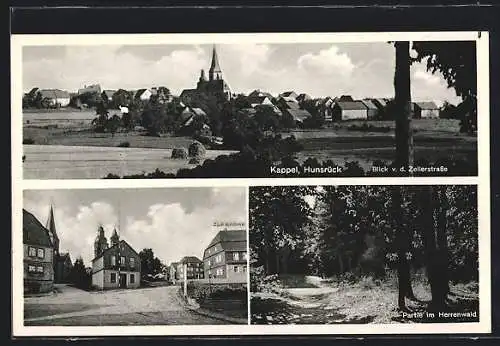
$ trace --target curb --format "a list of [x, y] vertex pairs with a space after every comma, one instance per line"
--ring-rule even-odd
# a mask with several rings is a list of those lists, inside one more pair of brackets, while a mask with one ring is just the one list
[[179, 290], [177, 293], [177, 297], [179, 301], [184, 307], [190, 311], [206, 317], [208, 317], [224, 321], [234, 324], [248, 324], [248, 319], [230, 317], [222, 314], [213, 312], [206, 309], [201, 308], [197, 306], [192, 305], [185, 301]]

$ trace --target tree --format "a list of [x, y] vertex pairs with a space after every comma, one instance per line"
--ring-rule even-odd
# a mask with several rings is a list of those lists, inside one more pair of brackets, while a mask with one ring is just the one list
[[410, 61], [417, 62], [426, 61], [427, 70], [434, 74], [439, 71], [442, 75], [450, 88], [454, 88], [457, 95], [462, 98], [462, 103], [459, 107], [461, 115], [461, 132], [472, 134], [477, 130], [477, 67], [476, 46], [474, 41], [431, 41], [419, 42], [413, 42], [412, 48], [418, 54]]
[[121, 118], [116, 114], [115, 113], [112, 117], [107, 120], [106, 126], [106, 130], [112, 134], [112, 136], [113, 138], [115, 133], [116, 133], [120, 126], [121, 122]]
[[85, 267], [84, 262], [82, 257], [78, 257], [75, 261], [70, 273], [70, 280], [72, 284], [79, 288], [85, 289], [91, 287], [91, 277], [87, 272]]
[[144, 279], [151, 275], [155, 275], [162, 272], [162, 263], [158, 258], [154, 256], [154, 251], [150, 248], [146, 248], [139, 252], [139, 256], [141, 261], [141, 275]]
[[396, 157], [395, 164], [397, 169], [403, 168], [403, 172], [408, 172], [408, 167], [413, 165], [413, 136], [411, 128], [411, 102], [410, 79], [410, 66], [409, 45], [408, 41], [395, 42], [396, 58], [394, 80], [394, 88], [395, 92], [394, 105], [396, 128], [395, 132], [396, 138]]
[[105, 103], [103, 102], [99, 102], [96, 106], [96, 113], [97, 117], [92, 120], [92, 124], [95, 132], [102, 133], [106, 131], [108, 120], [109, 112], [107, 107]]
[[[396, 59], [394, 81], [395, 96], [393, 105], [395, 113], [396, 128], [395, 132], [396, 136], [396, 150], [395, 167], [405, 175], [409, 174], [409, 167], [413, 165], [413, 136], [411, 128], [411, 102], [410, 79], [410, 66], [409, 45], [409, 41], [399, 41], [395, 43]], [[407, 257], [406, 258], [409, 248], [409, 238], [406, 230], [402, 223], [402, 201], [400, 187], [394, 187], [392, 193], [393, 216], [395, 221], [398, 259], [398, 287], [399, 289], [398, 302], [399, 309], [406, 310], [405, 298], [414, 299], [411, 283], [410, 268]]]

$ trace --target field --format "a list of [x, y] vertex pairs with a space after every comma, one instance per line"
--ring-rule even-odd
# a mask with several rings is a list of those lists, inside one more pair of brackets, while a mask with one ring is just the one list
[[[189, 163], [189, 159], [171, 159], [171, 149], [131, 148], [88, 146], [35, 145], [23, 145], [23, 152], [26, 158], [23, 164], [24, 179], [90, 179], [103, 178], [110, 173], [121, 176], [127, 175], [154, 172], [157, 168], [166, 173], [173, 173], [182, 168], [190, 168], [197, 166]], [[231, 153], [227, 151], [208, 150], [205, 159]]]
[[55, 126], [69, 128], [67, 127], [88, 126], [96, 116], [95, 111], [87, 110], [81, 111], [75, 110], [63, 111], [59, 110], [47, 111], [37, 111], [32, 110], [23, 113], [23, 126]]
[[[318, 130], [297, 130], [285, 133], [283, 135], [294, 135], [304, 148], [298, 155], [298, 159], [301, 163], [310, 157], [316, 157], [319, 161], [330, 160], [339, 163], [346, 161], [357, 161], [365, 170], [370, 169], [374, 160], [392, 161], [395, 156], [395, 148], [394, 121], [347, 121], [336, 124], [332, 127]], [[432, 162], [442, 158], [457, 159], [472, 159], [477, 160], [477, 138], [459, 133], [459, 124], [458, 120], [438, 119], [421, 119], [411, 122], [414, 130], [414, 144], [415, 160], [425, 159]], [[375, 130], [371, 131], [350, 130], [349, 127], [361, 128], [363, 124], [372, 125]], [[388, 128], [386, 132], [376, 130]]]

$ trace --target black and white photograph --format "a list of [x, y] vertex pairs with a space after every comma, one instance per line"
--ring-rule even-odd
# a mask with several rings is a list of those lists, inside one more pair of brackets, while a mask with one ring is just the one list
[[14, 94], [22, 120], [22, 171], [25, 179], [212, 178], [264, 178], [398, 176], [476, 176], [478, 172], [478, 115], [477, 33], [452, 40], [396, 41], [381, 33], [379, 39], [371, 41], [340, 41], [332, 34], [330, 39], [298, 40], [268, 41], [265, 33], [239, 39], [228, 33], [199, 41], [176, 39], [141, 40], [125, 41], [127, 34], [99, 40], [67, 40], [62, 44], [54, 38], [45, 40], [13, 40], [20, 45], [19, 69], [22, 91]]
[[244, 188], [221, 187], [217, 188], [119, 189], [25, 190], [23, 206], [23, 256], [19, 258], [24, 288], [24, 326], [33, 326], [221, 325], [226, 324], [248, 324], [248, 274], [246, 216], [246, 192]]
[[249, 212], [251, 323], [255, 325], [292, 324], [405, 324], [439, 323], [470, 323], [480, 321], [479, 308], [479, 262], [478, 221], [478, 193], [476, 185], [410, 185], [328, 186], [272, 186], [250, 187]]

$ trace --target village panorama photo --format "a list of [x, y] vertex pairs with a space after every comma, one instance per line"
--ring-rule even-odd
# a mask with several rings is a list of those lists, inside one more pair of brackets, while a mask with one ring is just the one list
[[25, 190], [22, 214], [22, 244], [15, 261], [15, 273], [21, 276], [18, 281], [24, 287], [14, 287], [14, 292], [25, 292], [15, 301], [22, 303], [15, 306], [24, 326], [111, 326], [216, 325], [248, 324], [248, 276], [246, 214], [246, 193], [245, 188], [170, 188], [71, 190]]
[[409, 176], [476, 176], [478, 172], [478, 119], [477, 50], [478, 38], [470, 35], [452, 40], [393, 40], [390, 35], [380, 33], [379, 39], [371, 41], [351, 39], [339, 40], [334, 34], [313, 40], [303, 39], [294, 42], [284, 33], [282, 42], [262, 34], [235, 39], [230, 33], [196, 40], [192, 36], [165, 39], [125, 41], [126, 35], [116, 35], [111, 39], [80, 41], [75, 39], [40, 41], [17, 39], [19, 67], [13, 73], [22, 73], [14, 100], [22, 137], [22, 171], [25, 179], [218, 178]]

